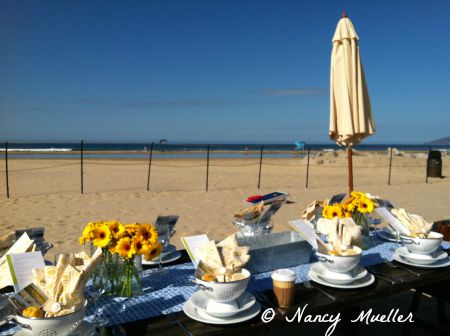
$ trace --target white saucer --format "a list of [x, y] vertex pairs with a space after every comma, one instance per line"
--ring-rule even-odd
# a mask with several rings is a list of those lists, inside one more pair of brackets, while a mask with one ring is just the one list
[[430, 255], [424, 255], [420, 254], [412, 253], [405, 247], [400, 247], [396, 249], [396, 253], [401, 257], [407, 260], [412, 263], [420, 265], [430, 265], [445, 259], [448, 258], [448, 254], [444, 251], [439, 249]]
[[[176, 251], [172, 253], [167, 255], [163, 255], [162, 258], [162, 264], [164, 264], [172, 262], [180, 258], [182, 254], [181, 253], [180, 251]], [[146, 260], [143, 257], [142, 260], [142, 265], [158, 265], [159, 263], [159, 258], [156, 258], [150, 261]]]
[[393, 259], [398, 262], [411, 266], [421, 268], [441, 268], [445, 267], [450, 266], [450, 258], [448, 257], [445, 258], [435, 262], [432, 264], [419, 264], [412, 262], [404, 257], [400, 256], [397, 252], [393, 254]]
[[184, 303], [183, 309], [184, 313], [191, 318], [200, 322], [220, 325], [233, 324], [243, 322], [251, 319], [259, 314], [261, 307], [259, 303], [255, 302], [252, 307], [241, 312], [233, 316], [225, 318], [219, 318], [211, 316], [201, 310], [196, 308], [193, 304], [190, 299]]
[[318, 276], [318, 274], [311, 269], [308, 274], [311, 280], [312, 280], [317, 283], [330, 287], [344, 289], [354, 289], [361, 288], [369, 286], [375, 282], [375, 278], [372, 274], [368, 273], [365, 277], [354, 281], [352, 283], [346, 284], [334, 284], [324, 280]]
[[250, 308], [255, 304], [256, 300], [254, 296], [249, 292], [244, 292], [236, 301], [238, 308], [237, 310], [230, 312], [224, 312], [226, 311], [212, 313], [207, 311], [207, 304], [210, 299], [206, 296], [202, 290], [196, 292], [191, 296], [190, 300], [191, 302], [197, 310], [202, 311], [212, 316], [220, 318], [224, 318], [236, 315]]
[[363, 278], [368, 274], [367, 270], [359, 265], [356, 268], [352, 273], [340, 273], [332, 272], [328, 270], [324, 267], [322, 263], [319, 262], [312, 265], [311, 268], [312, 271], [315, 272], [318, 277], [331, 284], [340, 285], [346, 285]]
[[376, 235], [380, 238], [384, 240], [395, 242], [401, 239], [397, 239], [393, 232], [391, 230], [387, 229], [378, 229], [380, 230], [376, 230]]

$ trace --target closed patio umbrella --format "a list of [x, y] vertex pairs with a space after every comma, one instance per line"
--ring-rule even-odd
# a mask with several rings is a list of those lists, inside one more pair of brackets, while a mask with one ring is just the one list
[[360, 58], [358, 42], [359, 39], [351, 22], [344, 13], [337, 26], [333, 39], [333, 46], [331, 60], [330, 91], [330, 118], [329, 137], [339, 145], [348, 146], [349, 187], [350, 193], [353, 189], [352, 146], [357, 145], [363, 139], [371, 135], [375, 132], [375, 128], [364, 72]]

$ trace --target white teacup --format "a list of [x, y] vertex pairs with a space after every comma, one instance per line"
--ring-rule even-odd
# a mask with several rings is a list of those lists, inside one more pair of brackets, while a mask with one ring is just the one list
[[431, 231], [428, 236], [428, 238], [415, 238], [407, 236], [401, 235], [400, 238], [402, 242], [410, 253], [423, 254], [430, 254], [437, 250], [440, 246], [443, 240], [443, 235], [440, 233]]
[[316, 251], [317, 257], [323, 266], [329, 271], [339, 273], [349, 273], [355, 269], [358, 265], [360, 261], [362, 252], [361, 248], [356, 246], [351, 247], [357, 254], [345, 256], [328, 254], [317, 252]]

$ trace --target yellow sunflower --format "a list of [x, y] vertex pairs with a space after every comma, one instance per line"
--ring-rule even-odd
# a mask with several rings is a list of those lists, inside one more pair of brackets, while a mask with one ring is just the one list
[[145, 241], [149, 244], [152, 245], [157, 242], [158, 238], [158, 234], [154, 226], [150, 224], [141, 224], [139, 227], [138, 233], [137, 234], [142, 236]]
[[95, 229], [97, 223], [93, 222], [89, 222], [83, 230], [82, 235], [79, 239], [79, 243], [81, 244], [85, 244], [87, 241], [91, 241], [93, 237], [93, 232]]
[[356, 205], [355, 205], [352, 203], [348, 204], [342, 204], [343, 219], [344, 218], [349, 218], [353, 217], [353, 215], [356, 209]]
[[329, 217], [329, 210], [330, 206], [328, 205], [327, 205], [323, 207], [322, 212], [322, 217], [327, 219], [331, 219]]
[[356, 199], [352, 198], [347, 198], [342, 204], [342, 208], [344, 212], [349, 213], [353, 213], [357, 206], [357, 204]]
[[354, 191], [352, 191], [351, 194], [351, 198], [360, 199], [358, 198], [366, 197], [365, 194], [365, 193]]
[[122, 258], [127, 259], [133, 258], [134, 250], [130, 237], [124, 237], [119, 240], [115, 248], [115, 252], [119, 254]]
[[111, 238], [111, 231], [110, 231], [108, 226], [106, 225], [97, 225], [93, 232], [93, 238], [92, 240], [94, 245], [98, 247], [103, 248], [107, 246], [110, 242]]
[[343, 214], [343, 218], [351, 218], [353, 217], [353, 213], [351, 212], [345, 211], [344, 209]]
[[133, 237], [132, 241], [132, 245], [135, 254], [140, 254], [144, 253], [147, 249], [147, 244], [143, 236], [141, 235], [137, 235]]
[[162, 247], [161, 243], [157, 242], [155, 244], [151, 245], [149, 245], [144, 253], [144, 258], [149, 261], [152, 260], [160, 255], [162, 251]]
[[141, 226], [137, 223], [132, 223], [134, 224], [129, 224], [125, 225], [125, 229], [126, 231], [129, 235], [133, 235], [137, 233], [140, 227]]
[[335, 204], [331, 205], [328, 205], [324, 207], [322, 215], [325, 218], [329, 219], [333, 219], [334, 217], [343, 218], [344, 216], [344, 212], [340, 204]]
[[374, 203], [369, 199], [365, 197], [364, 197], [359, 200], [358, 209], [358, 211], [362, 213], [372, 213], [374, 209]]
[[90, 230], [91, 229], [86, 226], [83, 231], [82, 235], [79, 239], [79, 244], [83, 244], [83, 246], [86, 242], [91, 240]]
[[120, 239], [123, 235], [125, 232], [125, 228], [123, 224], [117, 221], [111, 221], [106, 223], [108, 224], [110, 230], [112, 233], [115, 239]]

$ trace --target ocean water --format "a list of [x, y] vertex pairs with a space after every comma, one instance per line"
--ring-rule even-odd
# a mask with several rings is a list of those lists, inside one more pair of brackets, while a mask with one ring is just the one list
[[[153, 158], [204, 158], [209, 145], [210, 155], [216, 158], [221, 157], [228, 158], [259, 157], [263, 145], [264, 156], [277, 157], [293, 157], [304, 156], [308, 148], [312, 151], [321, 151], [346, 149], [335, 144], [305, 144], [305, 151], [296, 151], [296, 144], [210, 144], [153, 144]], [[8, 157], [13, 158], [80, 158], [81, 143], [8, 143]], [[84, 158], [147, 158], [152, 144], [146, 143], [83, 143]], [[450, 156], [450, 146], [438, 145], [427, 145], [379, 144], [363, 144], [355, 147], [356, 150], [367, 151], [378, 151], [387, 152], [387, 148], [392, 147], [405, 151], [427, 152], [431, 149], [447, 151]], [[0, 145], [0, 153], [5, 151], [4, 145]]]

